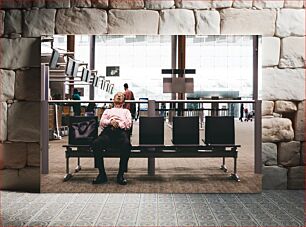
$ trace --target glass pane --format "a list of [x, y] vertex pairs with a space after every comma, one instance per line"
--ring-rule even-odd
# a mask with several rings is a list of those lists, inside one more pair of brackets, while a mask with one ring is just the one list
[[[96, 54], [95, 59], [96, 67], [99, 75], [104, 76], [114, 84], [114, 92], [123, 91], [123, 84], [128, 83], [135, 96], [135, 99], [144, 98], [148, 98], [157, 100], [166, 99], [170, 99], [170, 94], [163, 94], [163, 91], [161, 69], [167, 68], [171, 68], [171, 36], [107, 36], [97, 36], [96, 43]], [[120, 72], [118, 77], [111, 77], [106, 75], [106, 67], [110, 66], [119, 66]], [[112, 98], [114, 95], [100, 90], [95, 93], [97, 99], [103, 100]]]
[[192, 68], [196, 69], [196, 75], [194, 75], [195, 92], [208, 91], [237, 91], [242, 99], [251, 99], [253, 91], [253, 36], [201, 36], [188, 36], [186, 42], [186, 68]]

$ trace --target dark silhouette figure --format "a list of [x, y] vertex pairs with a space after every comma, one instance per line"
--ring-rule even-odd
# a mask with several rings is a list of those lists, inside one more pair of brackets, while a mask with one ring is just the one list
[[[73, 108], [74, 116], [80, 116], [81, 114], [81, 103], [73, 103]], [[77, 91], [79, 90], [75, 88], [72, 96], [72, 100], [81, 100], [79, 91]]]
[[244, 107], [244, 104], [241, 104], [240, 107], [240, 115], [239, 119], [242, 123], [243, 121]]
[[87, 107], [86, 108], [86, 115], [89, 116], [94, 116], [95, 114], [96, 104], [94, 103], [89, 103]]

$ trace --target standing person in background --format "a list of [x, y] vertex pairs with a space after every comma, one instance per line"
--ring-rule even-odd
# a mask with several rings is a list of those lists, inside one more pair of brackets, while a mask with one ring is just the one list
[[161, 103], [161, 113], [160, 111], [161, 115], [161, 117], [162, 115], [165, 121], [166, 115], [166, 110], [165, 112], [166, 106], [166, 104], [165, 103]]
[[[135, 119], [136, 115], [136, 104], [134, 103], [125, 103], [123, 107], [129, 110], [131, 114], [132, 118], [132, 120]], [[128, 85], [126, 82], [124, 85], [124, 91], [125, 89], [124, 96], [125, 100], [135, 100], [133, 92], [130, 90], [129, 89]], [[133, 125], [132, 123], [130, 130], [130, 136], [132, 135]]]
[[248, 121], [248, 108], [246, 108], [244, 109], [245, 117], [245, 121]]
[[[125, 100], [135, 100], [133, 92], [130, 90], [129, 89], [127, 82], [126, 84], [125, 82], [124, 87], [125, 93], [124, 91]], [[135, 117], [136, 111], [136, 107], [135, 103], [125, 103], [124, 106], [124, 108], [128, 109], [131, 113], [132, 117], [133, 120]]]
[[[81, 103], [73, 103], [73, 108], [74, 116], [80, 116], [81, 114]], [[73, 92], [72, 99], [73, 100], [81, 100], [79, 91], [77, 91], [79, 90], [75, 88]]]
[[240, 109], [240, 115], [239, 119], [242, 123], [243, 121], [244, 107], [244, 104], [241, 104]]

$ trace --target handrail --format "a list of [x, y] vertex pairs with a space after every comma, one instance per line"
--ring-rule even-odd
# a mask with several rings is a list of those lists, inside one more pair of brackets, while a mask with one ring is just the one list
[[[154, 102], [157, 103], [247, 103], [254, 104], [255, 102], [255, 100], [223, 100], [219, 99], [221, 100], [159, 100]], [[113, 103], [113, 101], [111, 100], [106, 100], [103, 101], [99, 100], [49, 100], [48, 103], [51, 104], [70, 103]], [[127, 100], [124, 102], [129, 103], [148, 103], [148, 100]]]

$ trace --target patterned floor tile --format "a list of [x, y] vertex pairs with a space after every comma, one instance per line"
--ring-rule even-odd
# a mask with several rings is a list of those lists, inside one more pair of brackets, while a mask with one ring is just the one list
[[198, 225], [201, 226], [218, 226], [220, 225], [216, 222], [210, 221], [203, 220], [205, 221], [200, 220], [199, 222], [198, 220]]
[[37, 221], [36, 219], [36, 221], [32, 221], [27, 223], [26, 226], [34, 226], [32, 227], [37, 226], [47, 226], [51, 223], [50, 222], [42, 220]]
[[198, 226], [304, 226], [304, 192], [300, 191], [265, 191], [260, 194], [140, 194], [118, 194], [114, 193], [106, 194], [101, 193], [95, 194], [34, 194], [10, 192], [1, 192], [1, 202], [3, 222], [4, 226], [20, 226], [24, 225], [31, 226], [70, 226], [136, 226]]

